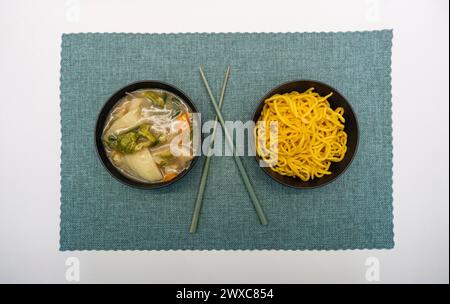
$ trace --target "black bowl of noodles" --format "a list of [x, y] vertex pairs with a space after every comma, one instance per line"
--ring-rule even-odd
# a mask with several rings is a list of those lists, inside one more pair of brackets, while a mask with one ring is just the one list
[[260, 101], [254, 113], [255, 130], [254, 145], [258, 164], [265, 173], [281, 184], [298, 189], [316, 188], [328, 184], [344, 173], [352, 162], [357, 151], [359, 139], [359, 130], [356, 115], [350, 104], [344, 96], [331, 86], [315, 80], [296, 80], [281, 84], [269, 91]]

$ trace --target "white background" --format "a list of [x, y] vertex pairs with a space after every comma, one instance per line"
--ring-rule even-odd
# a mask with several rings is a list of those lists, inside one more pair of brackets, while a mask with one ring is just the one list
[[[98, 282], [155, 282], [180, 283], [191, 282], [238, 283], [365, 282], [366, 262], [367, 257], [377, 257], [380, 262], [381, 283], [402, 282], [449, 282], [449, 133], [449, 43], [449, 1], [378, 1], [374, 0], [322, 1], [171, 1], [124, 1], [114, 0], [82, 1], [12, 1], [0, 0], [0, 212], [0, 283], [21, 282], [65, 282], [66, 258], [73, 256], [81, 260], [81, 283]], [[394, 28], [393, 61], [394, 200], [396, 246], [394, 250], [325, 251], [216, 251], [120, 252], [58, 252], [60, 203], [59, 170], [60, 143], [59, 82], [60, 39], [63, 32], [151, 32], [338, 31], [382, 29]]]

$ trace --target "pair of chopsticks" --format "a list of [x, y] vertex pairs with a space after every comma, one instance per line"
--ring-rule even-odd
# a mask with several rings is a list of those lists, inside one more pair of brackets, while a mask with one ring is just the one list
[[200, 183], [195, 204], [190, 228], [190, 232], [193, 233], [197, 232], [198, 223], [202, 205], [205, 188], [211, 160], [211, 151], [215, 135], [217, 125], [218, 121], [221, 125], [225, 135], [228, 144], [232, 149], [234, 159], [240, 173], [242, 179], [252, 202], [256, 212], [262, 225], [267, 225], [268, 222], [263, 209], [240, 158], [237, 154], [235, 146], [232, 139], [227, 130], [224, 119], [221, 113], [222, 106], [230, 71], [230, 67], [227, 68], [225, 74], [218, 105], [211, 89], [202, 68], [200, 66], [200, 74], [205, 86], [216, 114], [215, 122], [214, 124], [210, 144], [209, 142], [208, 150], [202, 171]]

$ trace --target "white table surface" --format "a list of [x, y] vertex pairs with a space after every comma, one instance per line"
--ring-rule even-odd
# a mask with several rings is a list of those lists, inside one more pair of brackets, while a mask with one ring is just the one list
[[[80, 260], [80, 283], [100, 282], [221, 283], [284, 283], [319, 282], [366, 283], [366, 258], [375, 257], [380, 263], [380, 283], [434, 282], [449, 283], [449, 138], [449, 1], [384, 1], [380, 0], [314, 1], [206, 1], [155, 1], [83, 0], [11, 1], [1, 0], [0, 5], [0, 171], [0, 283], [23, 282], [66, 282], [66, 259], [73, 256]], [[59, 69], [61, 32], [229, 32], [346, 31], [380, 29], [394, 28], [393, 58], [394, 202], [396, 247], [392, 250], [323, 251], [226, 251], [58, 252], [60, 201], [59, 170], [60, 158]]]

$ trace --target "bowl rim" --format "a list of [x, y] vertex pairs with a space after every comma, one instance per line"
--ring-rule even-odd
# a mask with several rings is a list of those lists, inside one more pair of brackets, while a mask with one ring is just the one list
[[[96, 148], [96, 153], [102, 165], [111, 176], [123, 184], [137, 189], [150, 190], [163, 188], [175, 183], [187, 175], [198, 161], [199, 155], [194, 155], [189, 166], [174, 178], [171, 180], [166, 182], [150, 183], [141, 182], [131, 179], [120, 172], [110, 161], [107, 157], [101, 138], [101, 133], [99, 138], [98, 133], [100, 125], [100, 119], [107, 106], [115, 96], [130, 87], [142, 84], [144, 89], [146, 84], [150, 90], [152, 85], [160, 85], [168, 87], [177, 92], [170, 92], [178, 96], [189, 106], [193, 113], [199, 113], [198, 109], [192, 100], [184, 91], [169, 83], [157, 80], [140, 80], [129, 83], [115, 91], [106, 99], [96, 116], [96, 121], [94, 129], [94, 144]], [[123, 97], [120, 97], [108, 110], [108, 116], [113, 106]], [[201, 148], [202, 140], [202, 135], [200, 131], [200, 138], [199, 145]], [[102, 124], [101, 129], [103, 130], [104, 126]], [[105, 163], [108, 162], [109, 166]], [[112, 172], [113, 169], [115, 173]]]
[[316, 83], [320, 85], [324, 85], [341, 96], [353, 114], [355, 120], [356, 132], [355, 130], [356, 136], [355, 151], [351, 156], [347, 165], [340, 173], [336, 175], [331, 179], [321, 184], [311, 186], [307, 185], [293, 185], [285, 182], [277, 178], [269, 173], [270, 168], [266, 167], [262, 167], [258, 164], [260, 159], [255, 148], [255, 159], [258, 165], [263, 171], [267, 175], [274, 180], [280, 184], [291, 188], [300, 190], [303, 189], [314, 189], [322, 187], [328, 185], [336, 180], [340, 177], [346, 172], [353, 162], [358, 151], [359, 147], [359, 141], [360, 135], [358, 118], [351, 104], [345, 96], [341, 92], [337, 90], [333, 87], [323, 82], [317, 80], [309, 79], [298, 79], [294, 80], [288, 81], [279, 84], [268, 91], [263, 96], [258, 102], [254, 111], [252, 119], [255, 123], [258, 119], [262, 110], [258, 110], [265, 100], [274, 94], [273, 91], [277, 90], [283, 86], [288, 85], [292, 83], [305, 82], [309, 82]]

